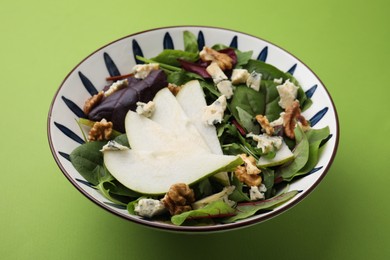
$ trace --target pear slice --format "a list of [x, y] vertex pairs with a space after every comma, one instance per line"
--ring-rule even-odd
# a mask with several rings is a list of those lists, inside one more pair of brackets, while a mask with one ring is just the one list
[[[192, 80], [183, 85], [181, 89], [176, 96], [176, 98], [191, 122], [196, 128], [200, 134], [207, 144], [212, 153], [217, 154], [223, 154], [223, 152], [218, 138], [216, 129], [214, 125], [207, 124], [202, 120], [202, 116], [207, 105], [204, 93], [199, 81], [195, 80]], [[226, 172], [222, 172], [215, 175], [214, 178], [218, 181], [225, 186], [229, 186], [230, 182], [229, 178]]]
[[192, 80], [183, 85], [181, 89], [176, 96], [178, 102], [185, 112], [189, 119], [194, 125], [206, 142], [212, 152], [216, 154], [223, 154], [222, 149], [218, 138], [216, 129], [214, 125], [209, 125], [202, 121], [202, 117], [204, 110], [207, 105], [204, 93], [199, 81], [195, 80]]
[[276, 153], [275, 157], [270, 159], [264, 157], [260, 157], [257, 163], [257, 166], [260, 167], [269, 167], [281, 165], [294, 159], [294, 155], [285, 143], [286, 142], [283, 142], [281, 147]]
[[133, 111], [128, 111], [125, 120], [126, 133], [130, 146], [133, 150], [152, 151], [156, 151], [177, 150], [182, 151], [191, 149], [195, 152], [199, 151], [204, 152], [208, 152], [207, 147], [203, 147], [192, 138], [184, 134], [184, 135], [177, 134], [162, 126], [158, 123]]
[[201, 180], [218, 172], [230, 170], [243, 163], [241, 158], [237, 156], [218, 155], [200, 152], [175, 150], [171, 151], [139, 151], [128, 149], [121, 151], [104, 151], [104, 162], [107, 168], [116, 179], [125, 186], [130, 189], [143, 194], [154, 195], [160, 195], [165, 193], [169, 190], [170, 186], [176, 183], [185, 183], [189, 185]]
[[197, 143], [201, 146], [206, 150], [208, 149], [208, 145], [189, 118], [178, 101], [172, 93], [168, 88], [164, 88], [159, 91], [155, 96], [153, 100], [155, 104], [155, 110], [151, 118], [151, 119], [170, 131], [173, 135], [192, 140]]

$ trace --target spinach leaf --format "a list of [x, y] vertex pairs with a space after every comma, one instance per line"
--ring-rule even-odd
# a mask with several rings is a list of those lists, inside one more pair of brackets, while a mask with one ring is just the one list
[[284, 81], [288, 79], [295, 84], [298, 85], [298, 83], [296, 79], [290, 74], [282, 71], [272, 65], [259, 60], [254, 60], [252, 59], [248, 61], [248, 63], [243, 67], [246, 69], [251, 73], [251, 72], [255, 71], [262, 74], [262, 80], [270, 80], [282, 78], [283, 80]]
[[198, 53], [198, 44], [196, 36], [192, 33], [188, 31], [184, 31], [183, 33], [184, 43], [184, 49], [186, 52], [197, 53]]
[[236, 186], [235, 187], [234, 191], [229, 195], [229, 199], [232, 200], [236, 202], [241, 202], [245, 201], [249, 202], [250, 200], [250, 199], [247, 194], [243, 189], [243, 184], [241, 181], [240, 182], [236, 176], [233, 176], [232, 185]]
[[265, 186], [267, 190], [265, 194], [265, 198], [267, 199], [271, 197], [272, 197], [273, 193], [274, 177], [274, 171], [271, 169], [265, 168], [267, 169], [262, 169], [263, 180], [262, 181]]
[[309, 157], [307, 162], [303, 168], [296, 174], [296, 176], [301, 175], [307, 174], [308, 172], [314, 168], [318, 161], [319, 155], [319, 150], [321, 142], [329, 136], [330, 132], [329, 127], [325, 127], [321, 129], [311, 129], [306, 132], [306, 135], [308, 139], [309, 145]]
[[250, 202], [238, 204], [237, 208], [236, 206], [237, 213], [236, 215], [225, 219], [221, 222], [226, 223], [230, 223], [235, 222], [238, 220], [247, 218], [254, 215], [258, 212], [262, 210], [270, 210], [287, 201], [294, 197], [299, 192], [295, 190], [285, 193], [284, 193], [269, 199], [256, 202]]
[[264, 114], [270, 122], [275, 120], [279, 118], [280, 114], [280, 113], [284, 111], [279, 105], [278, 103], [280, 99], [279, 93], [278, 92], [276, 86], [280, 85], [272, 80], [261, 80], [261, 86], [260, 90], [264, 93], [265, 97], [265, 114]]
[[241, 68], [248, 63], [248, 62], [251, 58], [253, 54], [253, 51], [242, 52], [237, 50], [236, 49], [237, 62], [235, 66], [235, 68]]
[[244, 110], [248, 113], [253, 117], [259, 114], [264, 114], [265, 110], [265, 94], [261, 91], [259, 92], [250, 88], [245, 85], [238, 85], [235, 90], [233, 97], [229, 105], [229, 108], [232, 114], [241, 125], [242, 125], [238, 112], [236, 108], [239, 107]]
[[169, 74], [167, 78], [167, 80], [170, 84], [171, 83], [175, 84], [179, 86], [184, 84], [191, 80], [195, 79], [199, 80], [203, 80], [204, 79], [197, 74], [189, 72], [182, 70], [179, 71], [176, 71]]
[[278, 169], [276, 173], [277, 177], [282, 177], [286, 181], [291, 181], [297, 174], [305, 165], [308, 161], [309, 157], [309, 143], [308, 139], [301, 126], [298, 124], [294, 130], [296, 142], [296, 145], [293, 151], [294, 156], [294, 160], [286, 165], [282, 166]]
[[114, 138], [114, 142], [115, 141], [120, 144], [124, 146], [126, 146], [130, 148], [130, 143], [129, 145], [128, 139], [126, 134], [121, 134]]
[[233, 215], [235, 214], [236, 210], [231, 207], [227, 204], [221, 200], [217, 200], [217, 201], [212, 202], [202, 208], [181, 213], [182, 214], [172, 216], [171, 218], [171, 222], [175, 225], [181, 225], [188, 219], [195, 220], [193, 219], [215, 218], [220, 218]]
[[[104, 175], [98, 176], [98, 179], [99, 183], [95, 186], [103, 195], [106, 198], [112, 202], [119, 205], [126, 206], [126, 203], [123, 202], [114, 197], [110, 192], [110, 188], [112, 184], [111, 182], [111, 181], [115, 180], [113, 176], [110, 174], [106, 167], [104, 167]], [[105, 184], [111, 184], [109, 187], [106, 187]]]
[[199, 57], [198, 53], [195, 53], [179, 50], [166, 49], [163, 51], [157, 56], [151, 59], [152, 60], [156, 62], [165, 64], [177, 67], [180, 67], [180, 62], [177, 60], [181, 59], [187, 61], [195, 62]]
[[240, 122], [243, 127], [249, 132], [251, 132], [255, 134], [259, 134], [260, 130], [260, 127], [258, 123], [254, 123], [254, 117], [243, 109], [241, 107], [237, 106], [236, 108], [239, 122]]
[[103, 164], [103, 155], [100, 151], [106, 142], [95, 141], [97, 142], [88, 142], [83, 144], [79, 146], [70, 153], [70, 159], [72, 164], [75, 168], [86, 180], [94, 185], [98, 185], [99, 181], [101, 177], [105, 176], [105, 170]]

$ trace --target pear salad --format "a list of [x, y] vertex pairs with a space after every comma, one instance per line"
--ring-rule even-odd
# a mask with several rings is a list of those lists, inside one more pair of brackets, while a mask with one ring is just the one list
[[184, 50], [164, 49], [157, 57], [149, 58], [136, 56], [137, 63], [128, 74], [107, 78], [107, 83], [100, 92], [85, 101], [84, 109], [85, 117], [77, 120], [86, 142], [72, 151], [69, 158], [75, 168], [93, 188], [97, 189], [113, 205], [126, 209], [129, 213], [143, 218], [175, 225], [207, 225], [231, 223], [273, 210], [298, 194], [299, 190], [290, 190], [289, 185], [296, 177], [309, 174], [318, 162], [321, 147], [329, 135], [329, 128], [312, 129], [310, 123], [302, 114], [312, 103], [294, 77], [261, 60], [252, 59], [253, 51], [243, 51], [220, 44], [212, 46], [199, 46], [195, 35], [188, 31], [183, 31]]

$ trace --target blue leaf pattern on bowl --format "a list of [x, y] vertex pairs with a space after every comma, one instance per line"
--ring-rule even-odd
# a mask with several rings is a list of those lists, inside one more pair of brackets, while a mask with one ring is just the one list
[[97, 89], [94, 86], [90, 80], [80, 71], [79, 70], [78, 74], [82, 83], [86, 89], [90, 94], [92, 96], [98, 93]]
[[198, 50], [201, 51], [205, 45], [205, 42], [204, 35], [202, 31], [199, 31], [198, 36], [197, 42], [198, 44]]
[[329, 136], [320, 143], [319, 147], [321, 147], [327, 143], [332, 137], [334, 135], [330, 134]]
[[91, 188], [96, 189], [93, 184], [87, 181], [81, 179], [75, 178], [75, 180]]
[[133, 39], [132, 44], [133, 53], [134, 59], [137, 65], [138, 64], [144, 64], [144, 62], [137, 59], [136, 60], [136, 56], [140, 56], [142, 57], [144, 56], [141, 48], [138, 43], [135, 39]]
[[297, 66], [297, 64], [295, 64], [286, 72], [289, 73], [292, 75], [293, 75]]
[[326, 107], [324, 108], [318, 112], [309, 120], [311, 124], [311, 126], [313, 126], [317, 124], [324, 116], [327, 112], [328, 111], [328, 107]]
[[234, 36], [229, 46], [233, 48], [236, 48], [237, 50], [238, 46], [238, 40], [237, 36]]
[[168, 32], [164, 35], [163, 44], [163, 48], [166, 49], [174, 49], [174, 46], [173, 41], [169, 33]]
[[105, 64], [109, 73], [110, 76], [112, 77], [116, 76], [120, 76], [121, 74], [118, 69], [114, 62], [111, 58], [108, 53], [103, 53]]
[[324, 167], [322, 166], [318, 167], [316, 167], [311, 170], [307, 173], [307, 175], [312, 174], [318, 171]]
[[59, 151], [58, 153], [63, 157], [69, 161], [70, 161], [70, 155], [66, 153]]
[[127, 208], [125, 206], [116, 204], [111, 202], [103, 202], [106, 204], [110, 206], [114, 207], [118, 209], [124, 210]]
[[259, 54], [257, 58], [257, 60], [259, 60], [265, 62], [267, 58], [268, 54], [268, 46], [266, 46], [266, 48], [265, 46]]
[[78, 143], [83, 144], [86, 142], [71, 130], [65, 126], [56, 122], [54, 122], [55, 125], [60, 131], [73, 140]]
[[313, 96], [317, 88], [317, 84], [314, 85], [309, 89], [305, 92], [307, 97], [310, 98]]
[[70, 110], [78, 117], [81, 118], [87, 118], [82, 109], [72, 101], [64, 96], [61, 96], [62, 99]]

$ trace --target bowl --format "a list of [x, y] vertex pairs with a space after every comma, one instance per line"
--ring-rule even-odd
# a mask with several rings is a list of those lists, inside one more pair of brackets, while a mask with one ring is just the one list
[[[308, 196], [324, 177], [328, 171], [336, 154], [339, 137], [339, 125], [336, 109], [329, 93], [321, 81], [308, 66], [287, 51], [261, 38], [237, 31], [221, 28], [201, 26], [176, 26], [160, 28], [135, 33], [112, 42], [95, 51], [75, 66], [62, 82], [54, 96], [49, 111], [47, 125], [49, 145], [54, 159], [62, 172], [72, 185], [95, 204], [108, 211], [127, 220], [146, 226], [163, 230], [182, 232], [204, 232], [232, 230], [257, 224], [274, 217], [288, 210]], [[267, 62], [281, 70], [292, 74], [300, 83], [303, 89], [313, 102], [310, 108], [302, 113], [309, 118], [313, 128], [329, 126], [330, 134], [322, 148], [318, 163], [311, 170], [308, 174], [295, 180], [290, 184], [289, 189], [301, 191], [295, 197], [271, 211], [262, 213], [234, 223], [205, 226], [177, 226], [167, 223], [145, 219], [134, 215], [130, 215], [125, 207], [108, 201], [96, 188], [79, 174], [70, 161], [70, 153], [77, 147], [84, 142], [79, 126], [76, 121], [79, 117], [83, 117], [82, 108], [86, 99], [103, 88], [106, 84], [106, 77], [128, 73], [137, 62], [136, 55], [147, 57], [155, 57], [164, 49], [184, 49], [183, 31], [190, 31], [196, 36], [199, 46], [206, 45], [223, 44], [244, 51], [253, 50], [252, 58]]]

